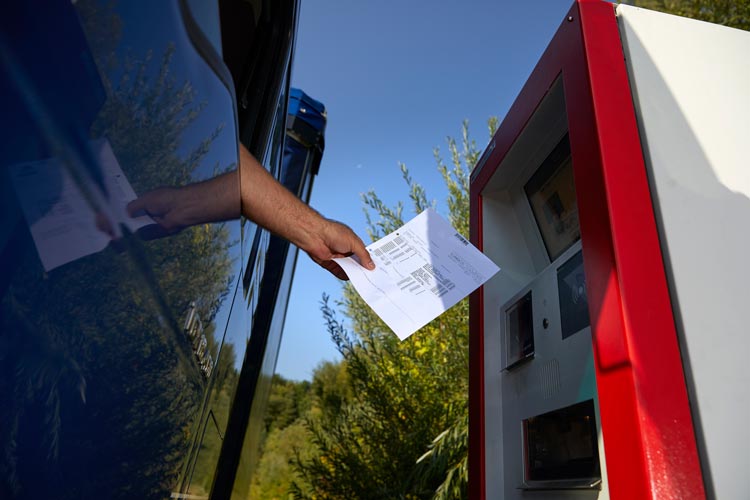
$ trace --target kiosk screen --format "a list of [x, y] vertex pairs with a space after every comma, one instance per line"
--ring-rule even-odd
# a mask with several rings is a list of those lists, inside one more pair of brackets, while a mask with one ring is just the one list
[[583, 402], [536, 416], [523, 421], [525, 442], [526, 482], [549, 481], [571, 481], [569, 486], [574, 487], [593, 483], [601, 479], [594, 404], [592, 399]]
[[567, 338], [589, 326], [590, 322], [582, 252], [579, 251], [557, 269], [557, 273], [562, 339]]
[[580, 238], [578, 214], [572, 162], [568, 134], [566, 134], [525, 185], [524, 189], [550, 259], [552, 262]]
[[534, 350], [532, 298], [531, 292], [529, 292], [511, 306], [506, 312], [506, 369], [534, 355]]

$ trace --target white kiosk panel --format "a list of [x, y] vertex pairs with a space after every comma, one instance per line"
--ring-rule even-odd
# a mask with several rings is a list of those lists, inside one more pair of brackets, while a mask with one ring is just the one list
[[750, 488], [750, 371], [746, 367], [750, 353], [750, 337], [745, 317], [750, 301], [750, 164], [747, 147], [750, 140], [750, 33], [739, 30], [622, 5], [617, 12], [654, 205], [681, 346], [704, 477], [718, 499], [746, 499]]

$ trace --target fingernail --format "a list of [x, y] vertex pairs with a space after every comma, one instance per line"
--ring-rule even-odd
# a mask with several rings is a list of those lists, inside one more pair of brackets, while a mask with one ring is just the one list
[[369, 261], [366, 266], [368, 269], [373, 270], [375, 267], [375, 265], [373, 261]]

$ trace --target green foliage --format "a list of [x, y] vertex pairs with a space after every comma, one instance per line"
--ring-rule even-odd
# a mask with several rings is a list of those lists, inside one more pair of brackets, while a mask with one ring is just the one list
[[311, 387], [311, 414], [328, 416], [339, 414], [345, 403], [352, 398], [352, 392], [348, 374], [345, 363], [325, 361], [320, 364], [315, 370]]
[[306, 424], [307, 419], [323, 414], [330, 415], [339, 413], [343, 401], [350, 396], [347, 380], [347, 373], [342, 363], [323, 362], [315, 369], [312, 382], [303, 381], [299, 382], [287, 380], [275, 374], [270, 393], [268, 411], [265, 418], [267, 435], [264, 441], [262, 454], [250, 488], [250, 498], [261, 500], [278, 500], [290, 498], [293, 482], [301, 479], [293, 467], [296, 460], [311, 460], [317, 453], [311, 434]]
[[[401, 343], [364, 302], [351, 286], [346, 284], [340, 305], [351, 325], [352, 335], [341, 323], [328, 298], [324, 295], [321, 309], [330, 335], [344, 359], [341, 365], [346, 370], [348, 391], [337, 390], [342, 397], [324, 411], [310, 414], [306, 422], [318, 451], [312, 458], [295, 460], [300, 479], [293, 484], [296, 498], [336, 499], [456, 499], [465, 497], [467, 484], [468, 414], [468, 300], [462, 301], [405, 341]], [[469, 226], [469, 175], [481, 152], [469, 136], [468, 123], [463, 122], [461, 142], [448, 137], [449, 165], [442, 160], [438, 148], [434, 152], [438, 170], [448, 189], [448, 217], [452, 225], [467, 237]], [[363, 196], [370, 237], [376, 239], [403, 225], [404, 203], [388, 208], [372, 190]], [[402, 163], [400, 167], [414, 214], [435, 205]], [[490, 135], [497, 129], [497, 119], [488, 122]]]
[[450, 427], [437, 436], [429, 446], [428, 451], [416, 461], [420, 477], [430, 477], [435, 474], [445, 478], [435, 491], [434, 500], [443, 500], [464, 498], [466, 494], [465, 489], [468, 483], [468, 415], [467, 400], [458, 403], [462, 406], [457, 413], [461, 415], [451, 423]]
[[309, 399], [310, 383], [306, 381], [302, 382], [298, 382], [287, 380], [279, 375], [273, 375], [272, 388], [269, 397], [266, 413], [264, 417], [265, 430], [268, 434], [278, 428], [284, 428], [290, 425], [309, 410]]
[[293, 480], [297, 479], [293, 464], [297, 458], [305, 460], [312, 458], [314, 451], [311, 445], [304, 445], [311, 442], [311, 436], [306, 426], [302, 420], [298, 420], [288, 426], [275, 428], [268, 436], [264, 445], [264, 452], [256, 471], [249, 498], [261, 500], [286, 500], [292, 498], [290, 488]]
[[728, 26], [744, 30], [750, 30], [750, 0], [637, 0], [629, 3], [645, 8]]

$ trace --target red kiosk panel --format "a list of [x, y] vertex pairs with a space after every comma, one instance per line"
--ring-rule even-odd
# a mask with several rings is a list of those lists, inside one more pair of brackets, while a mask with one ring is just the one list
[[[473, 172], [471, 184], [471, 241], [484, 251], [492, 206], [486, 196], [504, 173], [503, 164], [557, 82], [561, 80], [573, 166], [582, 249], [601, 430], [604, 442], [608, 494], [613, 500], [705, 498], [705, 494], [677, 336], [627, 72], [613, 4], [602, 1], [578, 1], [572, 7]], [[470, 302], [470, 499], [488, 499], [488, 483], [502, 465], [487, 461], [497, 441], [491, 435], [486, 396], [497, 378], [486, 370], [486, 319], [493, 304], [485, 304], [487, 284], [472, 294]]]

